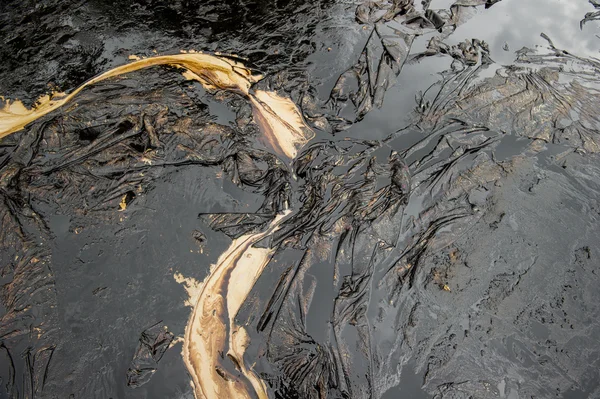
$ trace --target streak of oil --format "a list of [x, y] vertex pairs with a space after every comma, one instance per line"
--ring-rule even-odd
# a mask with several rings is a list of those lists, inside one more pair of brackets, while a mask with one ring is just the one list
[[255, 74], [241, 63], [229, 57], [223, 57], [200, 53], [186, 53], [160, 56], [136, 60], [128, 64], [117, 67], [93, 78], [80, 86], [69, 94], [58, 93], [41, 97], [32, 109], [28, 109], [19, 101], [6, 101], [4, 108], [0, 110], [0, 138], [20, 130], [30, 123], [59, 108], [71, 100], [86, 87], [110, 78], [153, 66], [168, 65], [185, 69], [184, 77], [191, 80], [197, 80], [207, 89], [219, 89], [231, 91], [249, 99], [252, 103], [255, 119], [260, 126], [266, 142], [278, 153], [291, 159], [295, 157], [298, 149], [313, 137], [314, 133], [304, 122], [299, 110], [291, 100], [270, 92], [251, 90], [251, 86], [262, 78], [262, 75]]
[[[258, 278], [274, 253], [274, 249], [266, 248], [253, 248], [254, 244], [266, 236], [275, 232], [287, 213], [276, 217], [263, 232], [245, 235], [235, 239], [227, 250], [220, 257], [203, 283], [199, 284], [175, 273], [176, 281], [185, 283], [190, 299], [189, 304], [194, 304], [192, 314], [186, 328], [183, 351], [184, 361], [192, 376], [195, 396], [199, 398], [253, 398], [253, 391], [259, 399], [268, 398], [267, 390], [264, 383], [244, 361], [243, 357], [249, 342], [248, 334], [244, 327], [236, 324], [235, 317]], [[222, 364], [229, 359], [243, 376], [239, 378], [228, 373]]]

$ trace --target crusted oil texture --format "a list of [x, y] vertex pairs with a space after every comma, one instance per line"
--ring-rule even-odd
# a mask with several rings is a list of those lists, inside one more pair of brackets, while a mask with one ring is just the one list
[[251, 85], [261, 79], [262, 75], [256, 75], [242, 64], [232, 59], [199, 53], [183, 53], [185, 54], [167, 55], [135, 60], [128, 64], [114, 68], [84, 83], [69, 94], [59, 93], [41, 97], [30, 110], [19, 101], [6, 101], [5, 105], [0, 111], [0, 138], [23, 129], [27, 125], [61, 107], [70, 101], [85, 88], [101, 81], [153, 66], [168, 65], [183, 68], [185, 78], [199, 81], [207, 89], [229, 90], [251, 100], [256, 121], [260, 126], [265, 142], [281, 155], [291, 159], [295, 157], [298, 149], [313, 137], [313, 132], [304, 122], [296, 105], [289, 99], [270, 92], [258, 91], [252, 94]]

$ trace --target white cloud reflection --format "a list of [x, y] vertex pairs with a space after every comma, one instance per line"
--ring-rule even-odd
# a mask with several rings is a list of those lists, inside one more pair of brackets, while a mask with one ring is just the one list
[[[490, 46], [491, 54], [494, 61], [504, 64], [511, 64], [514, 60], [514, 52], [523, 47], [546, 46], [546, 41], [539, 36], [542, 32], [548, 35], [557, 47], [579, 56], [598, 56], [600, 49], [600, 40], [596, 35], [600, 35], [600, 22], [593, 21], [586, 24], [581, 31], [580, 26], [580, 21], [586, 13], [595, 10], [587, 0], [504, 0], [487, 10], [482, 7], [478, 7], [478, 13], [469, 21], [457, 29], [447, 42], [452, 45], [466, 39], [476, 38], [485, 40]], [[509, 45], [510, 50], [506, 53], [502, 48], [505, 42]], [[433, 1], [432, 8], [436, 7], [437, 3]]]

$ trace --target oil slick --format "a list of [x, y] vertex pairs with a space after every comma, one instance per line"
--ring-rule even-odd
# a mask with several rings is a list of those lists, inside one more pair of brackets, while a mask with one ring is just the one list
[[264, 140], [280, 155], [292, 159], [296, 156], [298, 149], [313, 137], [314, 133], [304, 122], [300, 112], [293, 102], [272, 92], [256, 91], [251, 90], [252, 85], [264, 77], [254, 73], [240, 62], [230, 57], [223, 57], [200, 53], [184, 53], [140, 59], [136, 57], [130, 57], [134, 62], [115, 68], [93, 78], [77, 88], [69, 94], [59, 93], [41, 97], [30, 110], [19, 101], [5, 101], [5, 105], [0, 111], [0, 138], [21, 130], [30, 123], [59, 108], [71, 100], [86, 87], [110, 78], [154, 66], [169, 65], [184, 69], [184, 77], [200, 82], [206, 89], [218, 89], [231, 91], [251, 101], [255, 118], [261, 129]]
[[[274, 249], [252, 247], [255, 243], [277, 230], [279, 225], [286, 215], [278, 215], [263, 232], [244, 235], [234, 240], [229, 247], [219, 258], [217, 264], [212, 266], [210, 273], [201, 285], [176, 273], [175, 280], [184, 284], [191, 299], [185, 304], [194, 304], [191, 316], [186, 327], [183, 350], [184, 361], [193, 379], [194, 393], [197, 399], [251, 398], [268, 399], [265, 383], [244, 363], [244, 353], [249, 343], [248, 335], [244, 327], [236, 324], [235, 317], [258, 278], [273, 255]], [[223, 364], [225, 361], [238, 370], [237, 375], [232, 375]]]

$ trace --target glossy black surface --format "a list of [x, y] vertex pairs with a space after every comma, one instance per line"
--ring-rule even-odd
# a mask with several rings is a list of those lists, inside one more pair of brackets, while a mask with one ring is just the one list
[[[72, 89], [98, 73], [127, 62], [129, 55], [150, 56], [192, 49], [236, 54], [267, 75], [258, 85], [294, 99], [317, 135], [289, 165], [258, 142], [247, 103], [233, 94], [208, 92], [170, 68], [146, 69], [84, 90], [74, 106], [59, 110], [0, 142], [0, 398], [193, 398], [190, 378], [181, 357], [181, 342], [190, 311], [184, 288], [173, 278], [175, 273], [202, 281], [232, 240], [207, 214], [257, 213], [266, 220], [288, 208], [292, 213], [279, 231], [261, 243], [277, 250], [237, 317], [248, 326], [252, 341], [245, 358], [266, 382], [273, 397], [288, 398], [550, 398], [592, 398], [600, 396], [600, 272], [598, 265], [600, 230], [599, 22], [595, 20], [596, 6], [584, 0], [461, 0], [348, 2], [344, 1], [47, 1], [3, 1], [0, 10], [0, 95], [32, 104], [42, 93]], [[142, 127], [144, 117], [155, 127], [161, 143], [155, 147]], [[226, 232], [234, 236], [257, 228], [255, 219]], [[99, 147], [106, 137], [115, 137], [115, 145]]]

